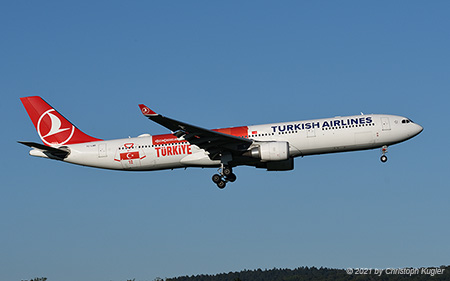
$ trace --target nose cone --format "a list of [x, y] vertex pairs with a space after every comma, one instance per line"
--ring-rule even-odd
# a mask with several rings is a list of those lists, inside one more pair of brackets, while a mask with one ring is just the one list
[[413, 126], [414, 124], [413, 132], [413, 136], [415, 136], [419, 134], [423, 131], [423, 127], [419, 125], [414, 123]]

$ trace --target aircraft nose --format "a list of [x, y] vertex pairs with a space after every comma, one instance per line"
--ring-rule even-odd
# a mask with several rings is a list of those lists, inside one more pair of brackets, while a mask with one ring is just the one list
[[414, 123], [415, 127], [414, 129], [415, 133], [414, 131], [414, 136], [418, 135], [419, 134], [423, 131], [423, 127], [421, 125], [415, 124]]

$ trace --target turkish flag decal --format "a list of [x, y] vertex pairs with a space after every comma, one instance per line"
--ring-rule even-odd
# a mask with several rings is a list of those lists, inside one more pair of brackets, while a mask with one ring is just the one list
[[138, 159], [140, 158], [139, 153], [138, 151], [136, 151], [134, 152], [121, 153], [120, 156], [120, 160], [125, 160]]

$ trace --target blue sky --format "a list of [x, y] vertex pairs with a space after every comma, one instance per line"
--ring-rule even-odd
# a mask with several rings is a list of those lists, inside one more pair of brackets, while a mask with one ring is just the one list
[[[450, 175], [448, 160], [450, 70], [449, 1], [388, 1], [367, 2], [363, 1], [277, 1], [158, 1], [45, 1], [15, 1], [0, 3], [0, 75], [3, 161], [0, 194], [0, 280], [19, 280], [46, 277], [50, 280], [152, 280], [159, 277], [225, 272], [261, 268], [310, 266], [370, 268], [436, 266], [450, 263], [449, 187]], [[269, 172], [248, 167], [235, 168], [238, 180], [221, 191], [210, 181], [215, 169], [196, 169], [133, 173], [102, 170], [31, 157], [18, 140], [40, 141], [19, 99], [29, 95], [40, 95], [86, 133], [105, 139], [168, 132], [141, 115], [137, 104], [144, 103], [162, 114], [204, 127], [215, 128], [368, 113], [385, 113], [407, 116], [423, 126], [425, 131], [416, 138], [390, 148], [386, 165], [379, 162], [379, 150], [307, 157], [295, 160], [296, 170], [287, 172]]]

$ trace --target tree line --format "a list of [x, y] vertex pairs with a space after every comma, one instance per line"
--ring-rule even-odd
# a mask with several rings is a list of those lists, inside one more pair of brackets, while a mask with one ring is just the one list
[[375, 274], [375, 272], [358, 272], [354, 270], [351, 272], [344, 269], [337, 269], [309, 267], [301, 267], [294, 269], [269, 269], [245, 270], [238, 272], [233, 272], [210, 275], [184, 276], [172, 278], [167, 278], [166, 281], [255, 281], [322, 281], [342, 281], [350, 280], [361, 281], [368, 280], [397, 281], [418, 281], [433, 280], [437, 281], [450, 280], [450, 266], [442, 266], [428, 269], [436, 270], [440, 273], [430, 275], [431, 271], [421, 270], [417, 273], [412, 270], [399, 272], [385, 271], [381, 274]]

